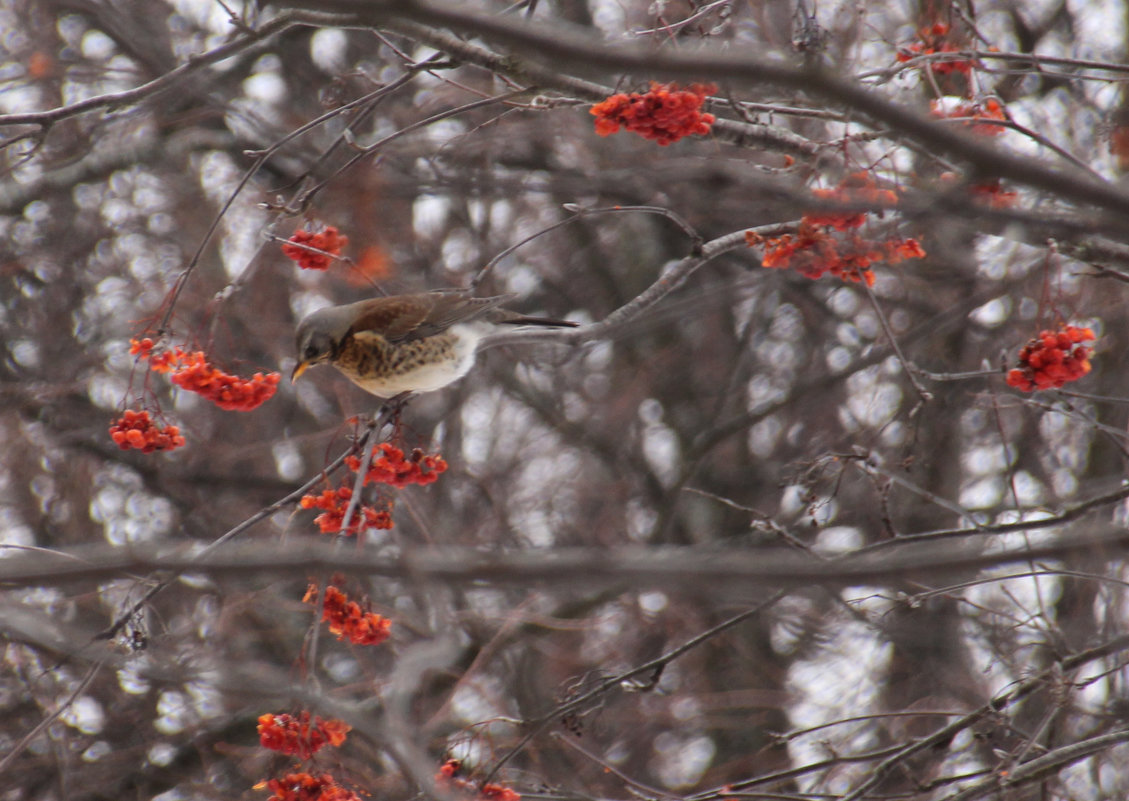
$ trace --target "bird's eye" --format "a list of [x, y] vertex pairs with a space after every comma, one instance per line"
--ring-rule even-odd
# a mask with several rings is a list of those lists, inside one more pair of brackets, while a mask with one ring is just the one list
[[314, 359], [319, 355], [317, 346], [313, 344], [309, 344], [305, 349], [303, 357], [306, 361], [310, 361]]

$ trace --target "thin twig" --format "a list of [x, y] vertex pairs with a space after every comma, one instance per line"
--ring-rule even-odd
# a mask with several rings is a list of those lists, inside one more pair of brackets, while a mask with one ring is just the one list
[[484, 781], [488, 782], [509, 761], [521, 751], [536, 736], [561, 717], [586, 705], [608, 692], [639, 676], [660, 672], [668, 664], [680, 656], [731, 628], [758, 614], [773, 605], [785, 595], [785, 591], [779, 591], [765, 601], [732, 617], [688, 640], [681, 645], [650, 661], [600, 682], [598, 686], [565, 703], [561, 704], [526, 724], [530, 729], [521, 740], [495, 763]]
[[295, 204], [298, 210], [307, 207], [314, 197], [332, 181], [363, 159], [368, 157], [389, 143], [414, 131], [443, 120], [480, 108], [506, 102], [531, 91], [527, 89], [523, 89], [479, 100], [442, 112], [404, 127], [368, 145], [353, 143], [358, 152], [330, 175], [301, 194]]
[[[296, 502], [311, 489], [344, 464], [345, 460], [357, 446], [363, 447], [372, 431], [365, 431], [358, 443], [345, 451], [319, 473], [297, 489], [246, 519], [225, 533], [216, 540], [195, 554], [194, 559], [202, 559], [262, 520], [288, 505]], [[170, 585], [193, 565], [188, 564], [175, 570], [148, 590], [143, 597], [130, 606], [113, 624], [97, 635], [96, 639], [112, 639], [128, 621], [155, 596]]]
[[491, 270], [503, 259], [524, 245], [535, 239], [585, 217], [600, 214], [608, 214], [628, 212], [641, 212], [661, 215], [673, 221], [691, 240], [691, 253], [700, 253], [703, 244], [701, 236], [685, 219], [672, 210], [657, 206], [624, 206], [588, 208], [572, 203], [564, 205], [565, 210], [571, 213], [570, 216], [536, 232], [503, 250], [488, 261], [473, 278], [467, 288], [472, 294]]
[[0, 776], [4, 773], [14, 759], [18, 756], [65, 711], [73, 704], [76, 698], [84, 692], [104, 665], [104, 661], [100, 660], [89, 666], [86, 674], [71, 693], [65, 699], [58, 703], [55, 709], [45, 717], [16, 743], [10, 747], [6, 754], [0, 760]]
[[[985, 704], [967, 715], [939, 729], [929, 736], [921, 738], [900, 748], [898, 752], [877, 765], [869, 772], [867, 777], [843, 797], [840, 801], [858, 801], [882, 781], [894, 767], [916, 754], [950, 741], [954, 737], [980, 720], [999, 712], [1033, 693], [1060, 673], [1129, 648], [1129, 635], [1122, 635], [1104, 644], [1058, 661], [1034, 676], [995, 696]], [[966, 801], [956, 796], [946, 801]]]
[[933, 400], [933, 395], [924, 388], [919, 381], [910, 362], [906, 359], [883, 311], [870, 285], [864, 279], [861, 283], [884, 331], [892, 349], [915, 390], [922, 401], [927, 403]]
[[208, 66], [229, 58], [245, 49], [297, 26], [320, 27], [346, 24], [352, 20], [330, 13], [290, 10], [283, 13], [249, 33], [204, 53], [190, 57], [187, 62], [140, 86], [118, 92], [100, 95], [50, 110], [16, 114], [0, 115], [0, 126], [21, 125], [27, 124], [48, 127], [59, 121], [105, 107], [119, 108], [135, 104], [159, 92], [174, 88], [183, 78]]

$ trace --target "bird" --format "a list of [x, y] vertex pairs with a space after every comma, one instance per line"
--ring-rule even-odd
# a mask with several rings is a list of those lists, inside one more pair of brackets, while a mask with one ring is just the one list
[[314, 311], [303, 319], [296, 329], [297, 363], [290, 378], [293, 383], [312, 365], [328, 362], [363, 390], [385, 399], [440, 389], [462, 378], [472, 368], [479, 342], [499, 326], [576, 327], [577, 322], [525, 316], [500, 308], [512, 295], [474, 298], [451, 292], [434, 291], [375, 298]]

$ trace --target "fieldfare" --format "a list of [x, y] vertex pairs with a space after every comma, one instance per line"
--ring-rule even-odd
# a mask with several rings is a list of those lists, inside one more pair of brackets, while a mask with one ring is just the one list
[[297, 380], [311, 365], [328, 362], [364, 390], [382, 398], [391, 398], [407, 392], [425, 392], [442, 388], [464, 376], [472, 368], [478, 343], [498, 325], [576, 327], [576, 322], [521, 316], [498, 307], [510, 297], [470, 298], [450, 292], [431, 292], [378, 298], [317, 310], [301, 320], [296, 333], [298, 360], [290, 380]]

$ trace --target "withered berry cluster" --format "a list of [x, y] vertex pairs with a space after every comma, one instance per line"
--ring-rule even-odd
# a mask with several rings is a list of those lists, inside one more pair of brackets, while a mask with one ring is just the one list
[[[792, 269], [811, 279], [817, 279], [828, 273], [847, 281], [864, 282], [870, 287], [876, 278], [870, 268], [874, 263], [882, 261], [892, 264], [909, 259], [924, 258], [926, 252], [914, 238], [874, 240], [865, 238], [857, 232], [869, 219], [869, 211], [855, 212], [812, 212], [804, 214], [796, 234], [786, 234], [779, 237], [765, 238], [752, 231], [746, 232], [746, 242], [750, 246], [763, 246], [762, 266], [767, 268]], [[865, 172], [849, 176], [834, 189], [814, 189], [813, 193], [818, 199], [852, 205], [882, 205], [895, 203], [898, 195], [892, 190], [879, 188]]]
[[595, 130], [601, 136], [607, 136], [617, 132], [622, 127], [665, 146], [691, 135], [707, 135], [716, 117], [700, 110], [705, 97], [717, 91], [714, 85], [694, 84], [681, 91], [676, 84], [653, 84], [647, 93], [616, 94], [593, 106], [589, 112], [596, 117]]
[[1006, 380], [1009, 385], [1026, 392], [1061, 387], [1066, 383], [1081, 378], [1091, 371], [1089, 357], [1092, 349], [1082, 344], [1095, 338], [1093, 331], [1088, 328], [1066, 325], [1057, 331], [1047, 330], [1041, 331], [1037, 337], [1029, 341], [1020, 351], [1017, 367], [1009, 371]]
[[316, 233], [299, 228], [282, 247], [282, 252], [302, 269], [324, 270], [328, 268], [335, 257], [339, 256], [342, 250], [348, 243], [348, 237], [341, 235], [335, 226], [328, 226]]
[[[366, 611], [357, 601], [350, 601], [347, 595], [335, 586], [326, 586], [321, 621], [327, 622], [330, 632], [336, 635], [339, 640], [346, 639], [354, 645], [379, 645], [390, 637], [391, 621], [377, 613]], [[318, 585], [310, 584], [302, 602], [316, 604], [318, 593]]]

